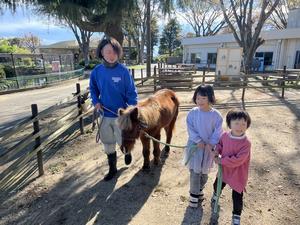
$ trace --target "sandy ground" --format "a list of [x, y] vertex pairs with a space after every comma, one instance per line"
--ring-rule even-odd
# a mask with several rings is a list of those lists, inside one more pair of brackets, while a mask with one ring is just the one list
[[[146, 225], [207, 224], [209, 224], [211, 214], [210, 203], [212, 192], [212, 183], [216, 175], [216, 171], [210, 174], [205, 191], [205, 199], [201, 207], [194, 209], [188, 208], [189, 173], [187, 169], [181, 165], [183, 149], [172, 148], [168, 158], [162, 160], [162, 166], [152, 166], [151, 172], [146, 173], [141, 170], [143, 161], [140, 141], [136, 144], [133, 154], [134, 159], [130, 166], [125, 166], [124, 157], [118, 149], [118, 166], [119, 170], [117, 178], [109, 182], [104, 182], [103, 177], [107, 170], [107, 163], [101, 145], [95, 143], [95, 132], [79, 136], [65, 144], [45, 165], [45, 176], [36, 179], [22, 190], [5, 195], [1, 193], [0, 216], [0, 224], [52, 224], [64, 224], [71, 225], [75, 224]], [[249, 225], [281, 225], [285, 224], [294, 225], [300, 225], [300, 102], [299, 91], [286, 91], [286, 100], [280, 99], [276, 93], [247, 90], [246, 95], [246, 108], [252, 117], [252, 125], [247, 134], [252, 143], [252, 149], [250, 175], [244, 199], [244, 210], [242, 216], [242, 224]], [[188, 110], [193, 106], [190, 101], [193, 92], [178, 92], [182, 106], [174, 133], [173, 144], [186, 145], [187, 135], [185, 121]], [[240, 105], [241, 90], [235, 91], [215, 91], [219, 102], [216, 106], [224, 117], [229, 108]], [[220, 200], [221, 209], [220, 213], [219, 224], [230, 224], [232, 207], [231, 194], [230, 188], [226, 187]]]

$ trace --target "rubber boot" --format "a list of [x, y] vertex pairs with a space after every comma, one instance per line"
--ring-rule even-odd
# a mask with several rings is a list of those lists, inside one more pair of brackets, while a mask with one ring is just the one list
[[110, 154], [107, 155], [108, 160], [109, 170], [108, 174], [105, 175], [104, 180], [107, 181], [111, 180], [115, 175], [117, 172], [117, 166], [116, 168], [117, 160], [117, 156], [115, 151], [114, 153]]

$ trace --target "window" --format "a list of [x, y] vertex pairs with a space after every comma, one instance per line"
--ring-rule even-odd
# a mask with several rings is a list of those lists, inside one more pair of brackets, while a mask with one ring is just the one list
[[256, 52], [255, 57], [263, 57], [264, 55], [264, 53], [262, 52]]
[[208, 53], [207, 56], [207, 63], [212, 64], [216, 64], [217, 58], [217, 53]]
[[295, 69], [300, 69], [300, 51], [296, 51], [295, 63], [294, 68]]
[[273, 58], [273, 52], [265, 52], [264, 57], [264, 63], [265, 67], [267, 65], [272, 65], [273, 63], [272, 64]]
[[199, 64], [201, 61], [200, 53], [192, 53], [191, 56], [191, 63], [195, 63]]

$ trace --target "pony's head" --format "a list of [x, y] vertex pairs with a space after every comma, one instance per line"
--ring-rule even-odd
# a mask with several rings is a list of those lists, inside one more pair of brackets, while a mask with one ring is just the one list
[[125, 154], [126, 154], [130, 153], [134, 146], [136, 139], [138, 139], [141, 131], [142, 129], [147, 128], [147, 125], [139, 119], [139, 111], [138, 107], [134, 107], [130, 106], [126, 110], [122, 109], [119, 110], [119, 116], [117, 122], [122, 134], [122, 138], [121, 151]]

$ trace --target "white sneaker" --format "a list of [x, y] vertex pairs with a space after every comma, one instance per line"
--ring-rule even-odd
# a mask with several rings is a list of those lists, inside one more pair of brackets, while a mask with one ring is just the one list
[[233, 214], [232, 219], [232, 225], [240, 225], [240, 215], [237, 215]]

